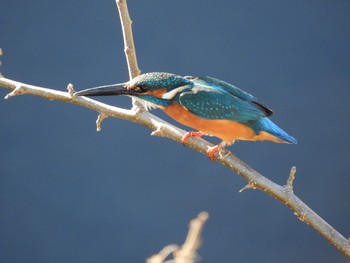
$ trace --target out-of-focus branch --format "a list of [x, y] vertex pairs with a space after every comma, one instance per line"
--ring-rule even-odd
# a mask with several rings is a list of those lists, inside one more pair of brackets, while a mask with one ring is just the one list
[[[209, 216], [207, 212], [201, 212], [195, 219], [191, 220], [189, 226], [189, 230], [185, 241], [181, 248], [178, 245], [172, 244], [165, 247], [157, 254], [147, 259], [146, 263], [171, 263], [169, 262], [178, 263], [194, 263], [198, 261], [199, 257], [197, 251], [201, 245], [202, 241], [201, 239], [201, 235], [204, 225], [207, 220]], [[166, 258], [172, 253], [173, 259], [167, 261]]]

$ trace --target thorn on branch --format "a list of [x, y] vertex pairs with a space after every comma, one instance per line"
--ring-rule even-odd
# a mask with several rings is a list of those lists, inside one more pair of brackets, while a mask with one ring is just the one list
[[254, 182], [249, 182], [248, 184], [239, 190], [239, 193], [243, 192], [245, 190], [249, 189], [253, 189], [253, 190], [257, 189], [257, 188]]
[[292, 194], [294, 192], [293, 187], [293, 183], [295, 179], [296, 168], [294, 165], [291, 169], [289, 177], [287, 181], [287, 185], [286, 186], [288, 192], [289, 190]]
[[72, 83], [69, 83], [67, 86], [67, 90], [69, 94], [72, 98], [74, 97], [74, 93], [75, 93], [74, 87]]
[[22, 89], [24, 89], [22, 85], [17, 85], [15, 89], [11, 92], [7, 94], [7, 95], [3, 98], [7, 100], [8, 99], [12, 97], [24, 94], [24, 90]]
[[108, 118], [108, 115], [106, 115], [102, 113], [101, 112], [98, 116], [98, 117], [96, 121], [97, 132], [100, 132], [102, 130], [101, 125], [104, 119]]
[[300, 221], [305, 222], [305, 219], [308, 213], [308, 210], [304, 210], [306, 211], [298, 212], [294, 212], [294, 215], [296, 215]]
[[161, 123], [159, 124], [157, 124], [156, 130], [152, 131], [151, 136], [155, 136], [162, 137], [163, 135], [163, 131], [165, 127], [165, 125]]

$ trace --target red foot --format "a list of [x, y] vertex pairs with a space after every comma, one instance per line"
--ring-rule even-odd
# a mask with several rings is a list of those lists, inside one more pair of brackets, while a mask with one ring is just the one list
[[208, 156], [211, 161], [212, 161], [216, 152], [220, 150], [221, 146], [220, 148], [220, 145], [217, 145], [213, 147], [209, 147], [209, 149], [207, 151]]
[[215, 153], [219, 151], [219, 152], [222, 151], [227, 144], [226, 142], [222, 141], [221, 143], [215, 146], [211, 147], [209, 147], [209, 149], [207, 151], [208, 156], [211, 161], [213, 160]]
[[201, 137], [205, 135], [207, 135], [207, 134], [200, 131], [197, 132], [193, 131], [189, 131], [191, 132], [187, 132], [186, 135], [185, 133], [181, 140], [183, 145], [188, 139], [188, 138], [193, 137]]

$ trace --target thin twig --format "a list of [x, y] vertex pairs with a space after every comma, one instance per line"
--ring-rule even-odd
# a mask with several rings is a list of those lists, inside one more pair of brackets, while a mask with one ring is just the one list
[[293, 189], [293, 183], [295, 179], [296, 168], [294, 165], [291, 169], [290, 174], [288, 178], [286, 188], [287, 186], [287, 190], [292, 192], [292, 194], [294, 190]]
[[124, 50], [126, 57], [128, 68], [129, 74], [129, 78], [131, 79], [141, 74], [140, 68], [139, 70], [138, 66], [136, 52], [134, 45], [133, 35], [132, 30], [132, 21], [130, 18], [128, 10], [127, 3], [125, 0], [116, 0], [116, 2], [118, 9], [121, 22], [124, 42]]
[[[116, 0], [116, 4], [118, 9], [121, 25], [123, 35], [124, 45], [124, 51], [126, 58], [128, 69], [129, 75], [129, 79], [132, 79], [141, 74], [141, 72], [138, 66], [136, 51], [133, 38], [132, 27], [132, 21], [129, 14], [126, 0]], [[141, 111], [145, 111], [145, 107], [143, 102], [137, 98], [133, 97], [132, 100], [133, 110]]]

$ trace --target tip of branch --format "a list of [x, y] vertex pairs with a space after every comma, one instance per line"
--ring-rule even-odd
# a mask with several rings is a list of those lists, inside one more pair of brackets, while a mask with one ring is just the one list
[[205, 211], [204, 211], [200, 213], [199, 213], [198, 217], [197, 217], [200, 221], [204, 223], [204, 222], [208, 220], [209, 216], [209, 213]]
[[97, 132], [100, 132], [102, 130], [101, 125], [104, 119], [108, 118], [108, 116], [104, 114], [100, 113], [102, 114], [99, 114], [97, 119], [96, 122]]

